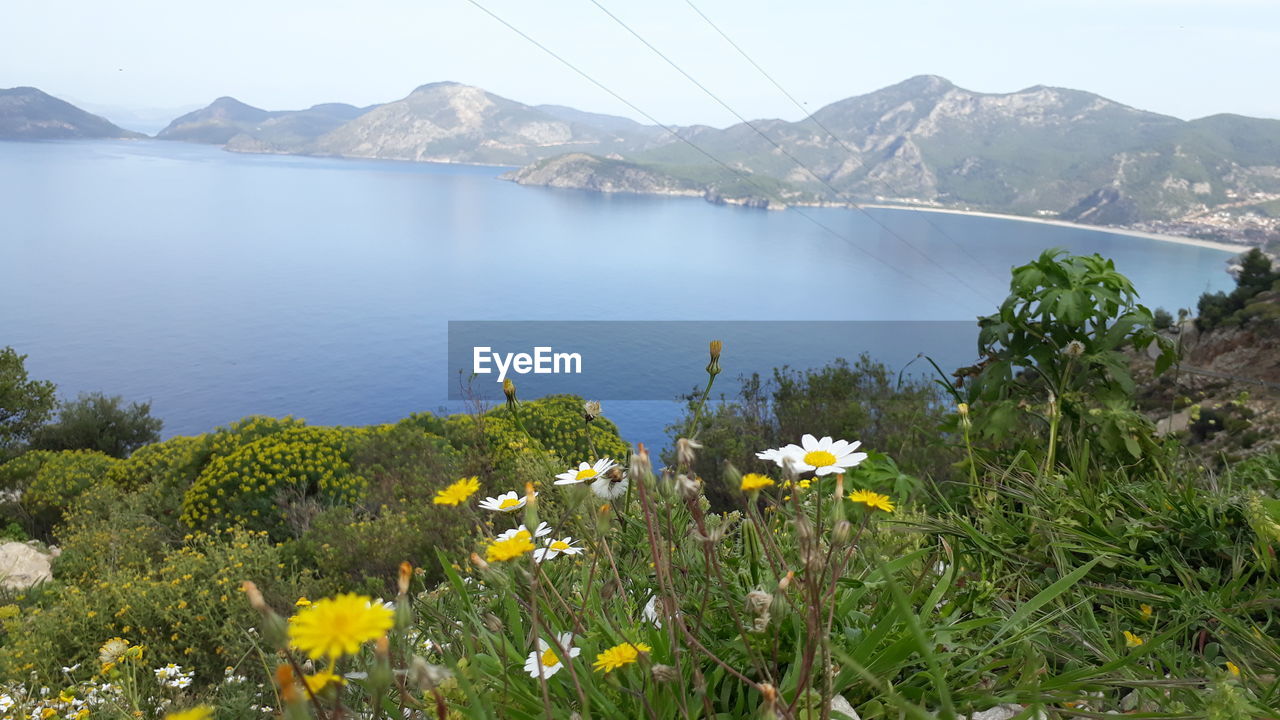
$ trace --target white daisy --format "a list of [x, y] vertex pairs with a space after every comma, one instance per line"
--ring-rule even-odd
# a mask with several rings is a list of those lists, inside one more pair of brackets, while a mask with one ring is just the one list
[[497, 497], [488, 497], [479, 503], [479, 507], [489, 510], [499, 512], [513, 512], [524, 507], [526, 503], [526, 497], [518, 496], [515, 491], [510, 491]]
[[593, 465], [583, 462], [576, 469], [572, 468], [563, 473], [556, 475], [555, 485], [565, 485], [578, 484], [595, 480], [618, 464], [606, 457], [597, 460]]
[[860, 441], [850, 442], [843, 440], [833, 441], [830, 436], [825, 436], [819, 440], [810, 434], [804, 434], [801, 445], [790, 444], [782, 448], [769, 450], [756, 454], [762, 459], [771, 460], [785, 468], [789, 462], [794, 471], [803, 473], [812, 471], [817, 476], [844, 472], [848, 469], [857, 465], [867, 458], [867, 453], [855, 452], [861, 445]]
[[[549, 678], [562, 669], [563, 663], [555, 646], [539, 637], [537, 650], [530, 652], [524, 665], [524, 670], [536, 679], [540, 675], [545, 678]], [[566, 651], [570, 659], [575, 658], [582, 652], [579, 648], [572, 647], [573, 633], [566, 633], [557, 634], [557, 644]]]
[[603, 499], [610, 500], [618, 498], [626, 494], [628, 486], [628, 479], [625, 475], [621, 475], [619, 479], [615, 480], [608, 477], [600, 477], [591, 483], [591, 490], [597, 496]]
[[[511, 539], [522, 533], [528, 534], [527, 528], [523, 526], [519, 526], [505, 531], [497, 536], [498, 541]], [[532, 536], [533, 537], [543, 537], [552, 533], [552, 530], [546, 522], [540, 522]]]
[[562, 554], [567, 555], [574, 555], [581, 554], [585, 551], [582, 547], [573, 544], [574, 542], [572, 536], [567, 536], [561, 539], [551, 540], [546, 541], [545, 546], [541, 548], [536, 549], [533, 553], [535, 560], [539, 562], [546, 560], [552, 559]]

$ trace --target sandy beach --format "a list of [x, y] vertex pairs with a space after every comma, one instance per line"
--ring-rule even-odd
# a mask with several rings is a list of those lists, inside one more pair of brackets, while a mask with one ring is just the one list
[[1115, 234], [1119, 234], [1193, 246], [1237, 254], [1247, 251], [1250, 246], [1203, 239], [1153, 233], [1108, 226], [1087, 225], [1060, 220], [976, 211], [956, 210], [952, 209], [882, 204], [859, 204], [863, 208], [872, 208], [894, 210], [943, 213], [1036, 223]]

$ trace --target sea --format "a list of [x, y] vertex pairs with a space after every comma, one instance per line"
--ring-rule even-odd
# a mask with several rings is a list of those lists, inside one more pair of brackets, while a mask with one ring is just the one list
[[498, 177], [510, 168], [232, 153], [200, 144], [138, 141], [0, 142], [0, 343], [26, 355], [30, 376], [55, 382], [64, 399], [95, 390], [150, 404], [168, 436], [202, 433], [249, 415], [294, 415], [314, 424], [357, 425], [392, 422], [416, 412], [461, 412], [501, 401], [497, 372], [476, 373], [474, 345], [504, 350], [514, 362], [520, 348], [550, 347], [596, 370], [582, 374], [507, 371], [523, 400], [566, 390], [599, 401], [627, 440], [661, 448], [670, 443], [666, 428], [682, 417], [681, 395], [705, 383], [708, 340], [725, 342], [714, 394], [733, 399], [740, 378], [784, 366], [801, 370], [866, 353], [905, 378], [973, 362], [977, 316], [993, 313], [1008, 292], [1009, 270], [1052, 248], [1111, 257], [1150, 308], [1192, 308], [1201, 292], [1230, 288], [1227, 252], [1102, 231], [971, 216], [886, 209], [800, 208], [777, 211], [711, 204], [697, 198], [631, 195], [519, 186]]

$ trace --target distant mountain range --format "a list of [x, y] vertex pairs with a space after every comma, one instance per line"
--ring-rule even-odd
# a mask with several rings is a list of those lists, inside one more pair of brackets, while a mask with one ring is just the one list
[[[1169, 221], [1280, 198], [1280, 121], [1221, 114], [1190, 121], [1138, 110], [1088, 92], [1040, 86], [1006, 94], [973, 93], [936, 76], [918, 76], [893, 86], [833, 103], [801, 121], [759, 120], [723, 128], [696, 126], [663, 129], [624, 118], [551, 105], [530, 106], [458, 83], [440, 82], [421, 86], [401, 100], [363, 108], [329, 103], [298, 111], [266, 111], [227, 97], [174, 120], [156, 138], [217, 144], [239, 151], [523, 166], [506, 176], [515, 182], [600, 191], [700, 195], [712, 200], [766, 206], [880, 202], [974, 209], [1119, 225]], [[11, 137], [37, 129], [20, 112], [16, 122], [0, 94], [0, 127]], [[119, 133], [82, 137], [130, 137], [104, 120], [87, 114]], [[731, 170], [710, 160], [690, 142], [724, 162]]]
[[31, 87], [19, 87], [8, 89], [0, 89], [0, 139], [140, 138], [145, 136], [119, 127], [104, 118], [84, 111], [71, 104]]

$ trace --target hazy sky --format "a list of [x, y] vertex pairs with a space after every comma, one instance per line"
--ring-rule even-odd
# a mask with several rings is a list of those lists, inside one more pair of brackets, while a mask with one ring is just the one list
[[[601, 112], [634, 113], [477, 9], [467, 0], [227, 0], [201, 4], [168, 0], [0, 0], [0, 87], [32, 85], [73, 101], [132, 109], [201, 106], [224, 94], [267, 109], [294, 109], [332, 100], [361, 105], [398, 99], [423, 82], [459, 80], [529, 104], [558, 103]], [[975, 2], [963, 0], [691, 0], [810, 109], [920, 74], [939, 74], [968, 89], [1004, 93], [1040, 83], [1086, 89], [1130, 105], [1186, 118], [1224, 112], [1280, 118], [1276, 71], [1280, 64], [1280, 0], [1024, 0]], [[587, 0], [477, 0], [664, 122], [728, 124], [734, 119]], [[683, 0], [598, 0], [748, 117], [799, 117], [803, 116], [710, 28]]]

